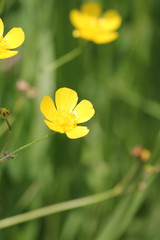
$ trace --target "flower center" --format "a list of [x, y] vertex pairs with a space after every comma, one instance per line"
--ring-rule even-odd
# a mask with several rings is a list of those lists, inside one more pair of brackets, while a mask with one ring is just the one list
[[3, 36], [0, 36], [0, 53], [4, 53], [7, 49], [7, 42], [8, 41], [4, 40]]
[[77, 124], [77, 120], [76, 115], [72, 112], [68, 112], [63, 110], [61, 111], [56, 111], [54, 123], [55, 124], [58, 126], [56, 127], [60, 129], [58, 130], [63, 133], [73, 130], [73, 128], [75, 128]]

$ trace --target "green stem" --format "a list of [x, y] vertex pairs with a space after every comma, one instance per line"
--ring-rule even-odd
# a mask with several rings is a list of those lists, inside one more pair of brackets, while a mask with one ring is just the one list
[[130, 182], [134, 176], [136, 172], [139, 165], [134, 163], [128, 172], [127, 176], [124, 177], [120, 183], [116, 185], [113, 189], [105, 191], [105, 192], [86, 197], [81, 198], [56, 204], [38, 209], [36, 210], [21, 214], [1, 220], [0, 221], [0, 229], [15, 225], [21, 223], [36, 219], [42, 217], [50, 215], [56, 213], [68, 210], [86, 206], [104, 201], [111, 198], [116, 197], [120, 195], [125, 192], [127, 186]]
[[130, 89], [126, 87], [121, 84], [117, 84], [116, 86], [112, 84], [111, 86], [110, 84], [110, 89], [114, 92], [109, 96], [112, 98], [117, 98], [126, 103], [127, 104], [131, 105], [131, 106], [141, 110], [142, 111], [156, 119], [160, 120], [160, 105], [158, 102], [148, 99], [144, 97], [138, 93], [133, 91]]
[[22, 146], [6, 156], [2, 158], [0, 158], [0, 164], [5, 162], [5, 161], [10, 159], [10, 157], [11, 157], [15, 154], [25, 149], [26, 148], [27, 148], [32, 145], [41, 141], [47, 138], [52, 135], [54, 134], [52, 133], [50, 134], [45, 136], [37, 140], [31, 142], [27, 144]]
[[118, 196], [122, 193], [123, 189], [124, 188], [116, 187], [112, 189], [99, 194], [94, 195], [73, 200], [64, 202], [41, 208], [36, 210], [21, 214], [11, 217], [1, 220], [0, 221], [0, 229], [15, 225], [21, 223], [25, 222], [49, 215], [67, 210], [73, 209], [86, 206], [100, 202], [104, 201], [111, 198]]
[[126, 174], [119, 184], [121, 186], [122, 184], [123, 188], [124, 188], [128, 187], [127, 186], [133, 178], [135, 175], [140, 166], [140, 162], [133, 162], [132, 166], [128, 172]]
[[145, 199], [151, 185], [155, 179], [158, 175], [156, 173], [142, 180], [145, 186], [146, 187], [142, 190], [138, 189], [137, 187], [139, 180], [135, 185], [134, 183], [134, 188], [130, 194], [121, 199], [116, 207], [114, 212], [112, 212], [112, 216], [108, 222], [108, 218], [100, 230], [100, 234], [96, 237], [96, 240], [102, 240], [106, 239], [113, 240], [121, 239], [121, 237], [131, 223], [131, 221], [135, 215], [138, 209], [141, 205]]
[[55, 70], [63, 65], [68, 62], [72, 60], [79, 55], [80, 55], [81, 51], [81, 50], [79, 47], [75, 49], [64, 55], [53, 62], [47, 66], [44, 70], [46, 72], [54, 71]]
[[8, 127], [9, 131], [6, 141], [0, 153], [0, 157], [2, 155], [5, 150], [6, 147], [9, 141], [12, 129], [11, 130], [11, 125], [9, 123], [7, 119], [5, 119]]
[[3, 157], [3, 154], [9, 141], [11, 135], [11, 131], [9, 131], [6, 141], [0, 153], [0, 157], [2, 155]]
[[12, 130], [11, 128], [11, 125], [9, 123], [7, 119], [6, 118], [6, 121], [9, 131], [10, 134]]

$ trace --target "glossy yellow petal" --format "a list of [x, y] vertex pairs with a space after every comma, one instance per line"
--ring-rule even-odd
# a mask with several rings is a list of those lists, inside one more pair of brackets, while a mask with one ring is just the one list
[[96, 17], [97, 17], [99, 16], [101, 12], [101, 8], [100, 4], [91, 2], [89, 3], [90, 2], [83, 4], [81, 8], [82, 12], [89, 15]]
[[18, 47], [24, 42], [25, 36], [23, 31], [22, 28], [14, 28], [10, 30], [6, 35], [3, 40], [6, 41], [7, 45], [8, 50], [9, 49], [13, 49]]
[[40, 107], [40, 109], [43, 114], [48, 120], [52, 121], [54, 118], [55, 112], [57, 111], [55, 107], [55, 105], [51, 98], [49, 96], [45, 96], [41, 102]]
[[80, 11], [76, 10], [72, 10], [70, 13], [70, 20], [73, 25], [74, 26], [79, 29], [83, 28], [89, 25], [89, 24], [91, 20], [91, 18], [90, 17], [86, 15], [81, 13]]
[[103, 44], [111, 42], [118, 38], [118, 33], [116, 32], [111, 32], [103, 31], [100, 29], [95, 29], [95, 31], [88, 31], [84, 30], [78, 31], [77, 29], [76, 35], [77, 33], [77, 37], [83, 38], [87, 40], [95, 42], [97, 44]]
[[88, 134], [89, 133], [89, 129], [86, 127], [82, 126], [78, 126], [76, 127], [72, 130], [68, 132], [66, 132], [67, 137], [73, 139], [80, 138]]
[[82, 100], [76, 107], [73, 112], [75, 113], [78, 121], [78, 123], [82, 123], [88, 121], [95, 113], [95, 111], [91, 102], [87, 100]]
[[114, 10], [110, 10], [103, 14], [103, 16], [100, 20], [100, 23], [102, 27], [109, 31], [113, 31], [116, 30], [120, 27], [122, 20], [121, 16], [115, 11]]
[[2, 52], [0, 52], [0, 59], [4, 59], [12, 57], [16, 55], [17, 53], [18, 55], [18, 51], [14, 51], [6, 50]]
[[98, 44], [103, 44], [111, 42], [115, 40], [116, 38], [117, 40], [118, 34], [117, 32], [110, 32], [112, 33], [101, 34], [94, 37], [93, 41]]
[[77, 103], [78, 99], [77, 93], [73, 90], [68, 88], [63, 87], [65, 88], [61, 88], [56, 91], [55, 99], [56, 105], [58, 110], [64, 110], [68, 112], [71, 112], [73, 110]]
[[74, 38], [75, 37], [79, 37], [85, 39], [89, 41], [93, 41], [94, 37], [95, 39], [95, 34], [91, 31], [83, 30], [79, 31], [81, 30], [74, 30], [73, 33]]
[[44, 120], [45, 123], [48, 127], [50, 129], [53, 131], [63, 133], [65, 132], [60, 128], [62, 127], [60, 127], [56, 124], [47, 120]]
[[0, 17], [0, 37], [3, 36], [4, 29], [4, 25], [2, 19]]

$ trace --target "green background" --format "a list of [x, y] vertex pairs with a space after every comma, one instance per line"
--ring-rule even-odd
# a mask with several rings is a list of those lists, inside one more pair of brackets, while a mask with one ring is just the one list
[[[27, 143], [51, 132], [44, 123], [44, 118], [40, 110], [40, 102], [44, 96], [48, 95], [54, 99], [54, 92], [61, 87], [68, 87], [74, 89], [78, 94], [79, 100], [86, 99], [92, 102], [96, 112], [95, 116], [86, 124], [90, 130], [90, 134], [81, 139], [72, 140], [63, 135], [58, 133], [48, 139], [34, 145], [18, 154], [15, 159], [0, 166], [0, 219], [26, 212], [49, 205], [102, 192], [115, 186], [125, 176], [135, 159], [131, 156], [130, 151], [134, 146], [139, 145], [153, 152], [160, 127], [160, 36], [160, 0], [146, 0], [98, 1], [102, 6], [103, 10], [116, 9], [122, 17], [122, 24], [119, 30], [119, 39], [109, 44], [99, 45], [72, 37], [73, 27], [69, 20], [69, 12], [74, 8], [79, 8], [84, 1], [78, 0], [15, 0], [0, 0], [0, 14], [5, 26], [5, 35], [13, 26], [22, 27], [26, 36], [24, 44], [19, 49], [19, 55], [6, 60], [0, 60], [0, 107], [7, 107], [11, 113], [9, 120], [12, 124], [12, 133], [6, 151], [12, 151]], [[140, 203], [133, 201], [127, 201], [126, 197], [119, 197], [97, 204], [56, 214], [1, 230], [0, 231], [0, 239], [5, 240], [15, 239], [20, 240], [94, 240], [160, 240], [160, 234], [160, 198], [159, 177], [157, 177]], [[60, 57], [78, 47], [82, 50], [81, 54], [55, 71], [46, 71], [46, 67]], [[34, 100], [20, 95], [16, 89], [16, 81], [22, 78], [38, 90], [38, 95]], [[6, 125], [1, 118], [0, 123], [0, 150], [7, 136]], [[155, 162], [159, 161], [159, 154], [157, 154]]]

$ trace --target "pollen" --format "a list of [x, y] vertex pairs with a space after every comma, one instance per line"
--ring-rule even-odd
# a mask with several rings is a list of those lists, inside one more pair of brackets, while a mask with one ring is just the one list
[[0, 53], [4, 53], [6, 51], [7, 47], [7, 43], [3, 38], [1, 35], [0, 40]]
[[59, 127], [62, 133], [65, 133], [72, 130], [76, 127], [78, 121], [77, 120], [76, 115], [72, 112], [68, 113], [67, 111], [57, 111], [55, 115], [55, 121], [52, 122]]

